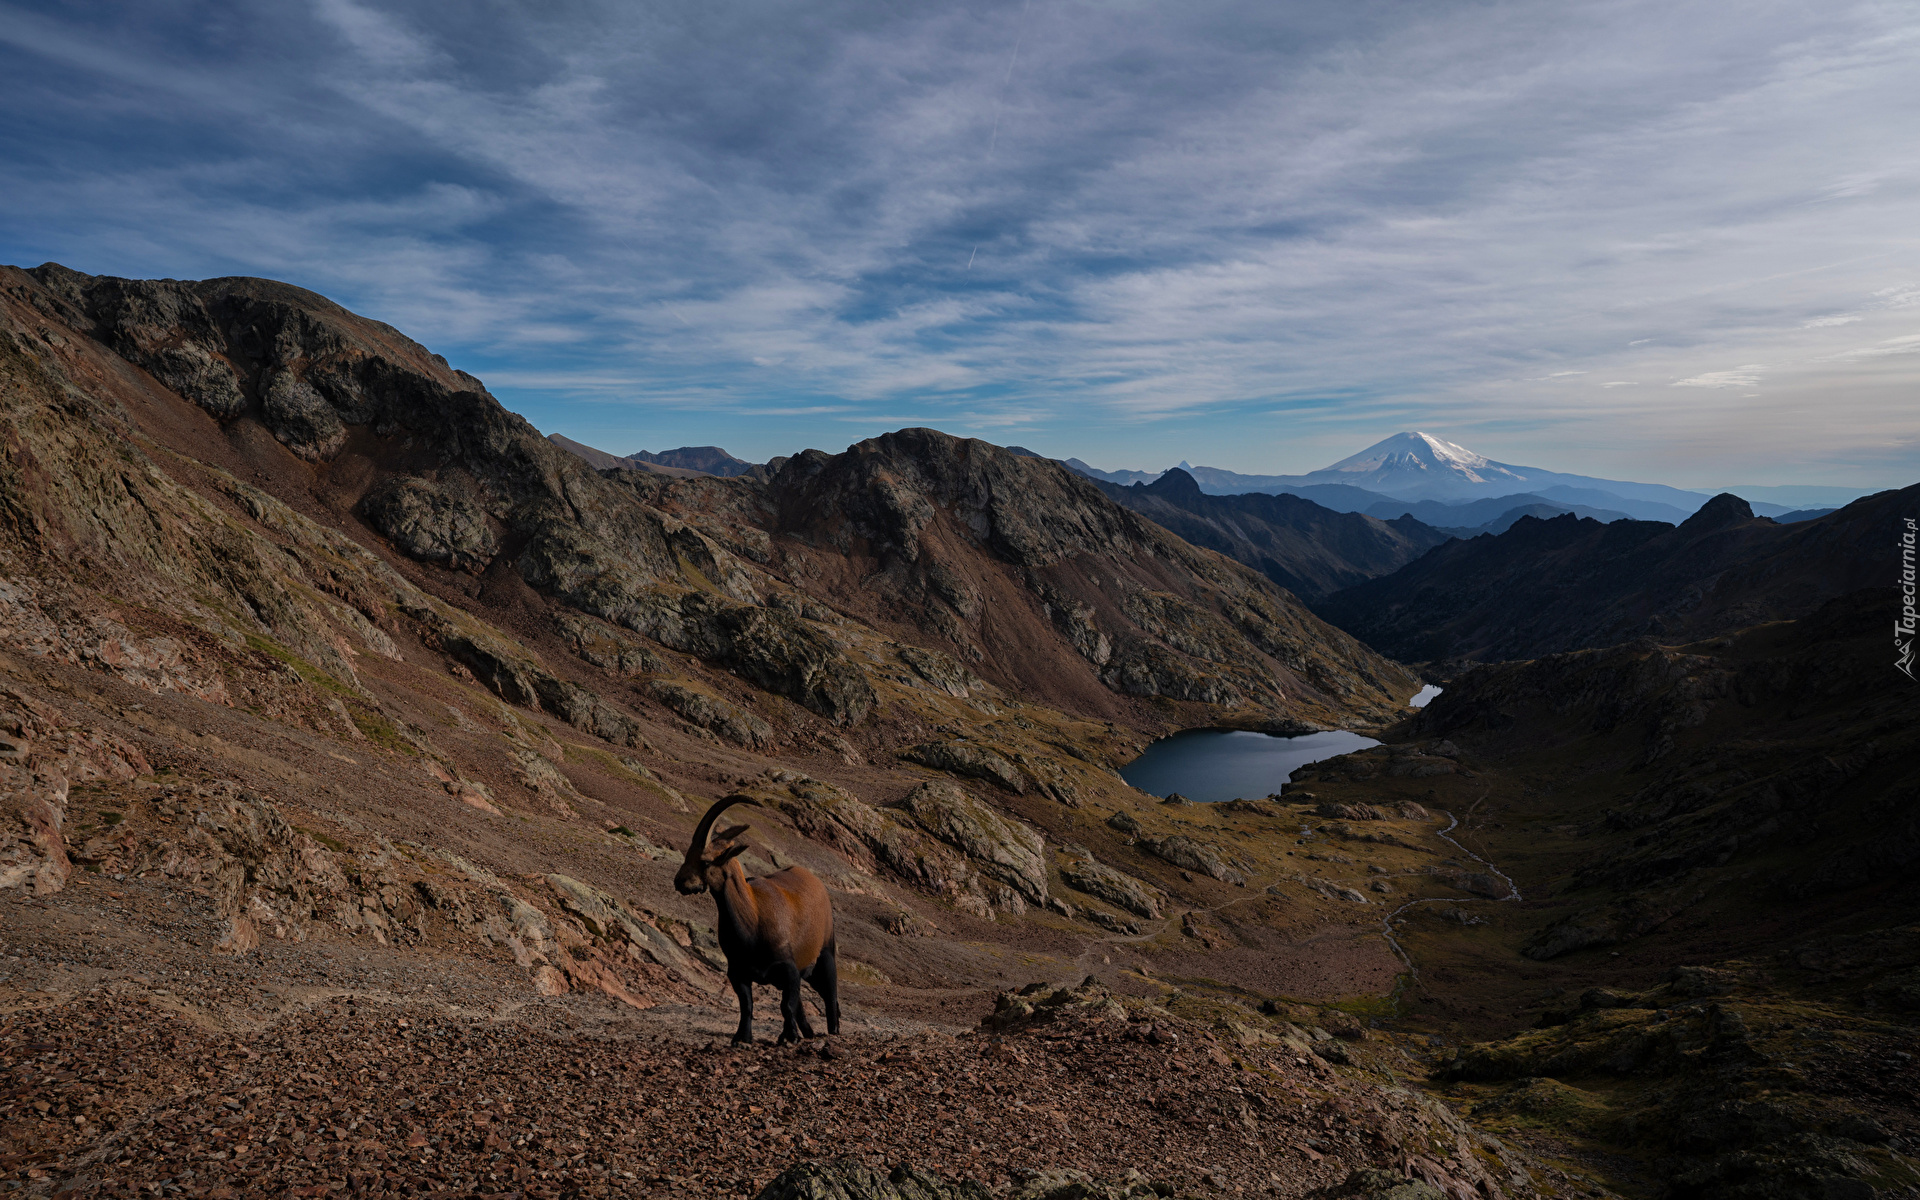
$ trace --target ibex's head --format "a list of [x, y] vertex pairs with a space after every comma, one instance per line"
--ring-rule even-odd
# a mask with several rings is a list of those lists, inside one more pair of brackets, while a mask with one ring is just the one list
[[729, 807], [740, 804], [759, 806], [758, 802], [747, 796], [736, 794], [716, 802], [703, 816], [695, 831], [682, 865], [675, 877], [675, 888], [686, 896], [722, 887], [727, 863], [746, 850], [747, 845], [734, 841], [748, 830], [748, 826], [740, 825], [721, 831], [716, 842], [712, 836], [713, 827], [719, 815]]

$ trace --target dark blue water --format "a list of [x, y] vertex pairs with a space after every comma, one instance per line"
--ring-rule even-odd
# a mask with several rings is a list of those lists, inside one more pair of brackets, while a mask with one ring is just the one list
[[1220, 730], [1190, 730], [1157, 741], [1118, 773], [1133, 787], [1161, 797], [1175, 791], [1194, 801], [1219, 802], [1240, 798], [1257, 799], [1279, 791], [1293, 770], [1312, 762], [1380, 744], [1375, 740], [1345, 731], [1331, 731], [1284, 738], [1256, 732]]

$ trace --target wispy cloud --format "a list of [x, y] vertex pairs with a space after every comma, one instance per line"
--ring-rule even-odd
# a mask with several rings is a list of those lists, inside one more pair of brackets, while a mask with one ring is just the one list
[[[1647, 443], [1699, 459], [1698, 471], [1920, 472], [1895, 396], [1920, 384], [1907, 344], [1920, 276], [1909, 114], [1920, 100], [1920, 18], [1897, 5], [1821, 9], [1762, 0], [1733, 22], [1706, 0], [1368, 7], [1233, 0], [1206, 6], [1005, 0], [916, 8], [843, 0], [681, 7], [611, 3], [451, 10], [419, 0], [103, 2], [86, 16], [0, 4], [0, 96], [16, 119], [0, 135], [0, 251], [116, 274], [285, 277], [398, 326], [481, 376], [540, 425], [591, 441], [715, 442], [757, 458], [898, 421], [1015, 430], [1039, 450], [1114, 461], [1194, 460], [1260, 471], [1313, 468], [1399, 427], [1435, 428], [1497, 458], [1614, 475], [1645, 467]], [[1711, 435], [1736, 394], [1753, 416], [1741, 441]]]
[[1752, 387], [1758, 385], [1761, 377], [1767, 369], [1764, 364], [1750, 364], [1739, 368], [1705, 373], [1684, 379], [1677, 380], [1670, 386], [1718, 389]]

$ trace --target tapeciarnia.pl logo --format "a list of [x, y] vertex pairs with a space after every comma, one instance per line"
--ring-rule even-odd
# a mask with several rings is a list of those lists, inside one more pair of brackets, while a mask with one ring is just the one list
[[1902, 567], [1900, 577], [1902, 608], [1895, 625], [1896, 668], [1914, 680], [1916, 623], [1916, 518], [1909, 517], [1904, 520], [1904, 528], [1900, 541]]

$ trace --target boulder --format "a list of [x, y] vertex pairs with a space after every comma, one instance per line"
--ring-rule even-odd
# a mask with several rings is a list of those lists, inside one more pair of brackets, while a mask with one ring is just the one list
[[1344, 820], [1378, 820], [1385, 819], [1385, 814], [1379, 809], [1370, 805], [1352, 805], [1336, 803], [1320, 803], [1314, 810], [1319, 816]]

